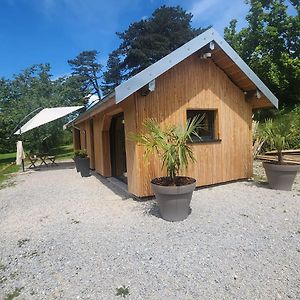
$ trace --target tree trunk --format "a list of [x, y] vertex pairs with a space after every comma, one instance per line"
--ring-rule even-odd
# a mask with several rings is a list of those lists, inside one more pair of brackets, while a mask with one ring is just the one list
[[101, 97], [99, 85], [97, 79], [97, 75], [95, 70], [93, 70], [94, 76], [94, 86], [99, 99], [100, 100], [102, 100]]

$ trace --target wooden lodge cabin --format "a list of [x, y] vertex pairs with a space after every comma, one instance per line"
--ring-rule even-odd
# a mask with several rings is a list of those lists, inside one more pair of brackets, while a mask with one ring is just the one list
[[209, 29], [200, 35], [120, 85], [110, 94], [78, 117], [74, 123], [74, 149], [86, 149], [91, 160], [90, 167], [100, 174], [106, 177], [112, 176], [127, 180], [129, 192], [139, 197], [152, 195], [150, 184], [151, 179], [165, 174], [157, 157], [153, 157], [146, 162], [143, 156], [143, 148], [128, 138], [131, 133], [140, 132], [143, 128], [142, 123], [148, 118], [156, 118], [163, 127], [169, 124], [185, 124], [188, 118], [205, 113], [204, 123], [206, 128], [199, 132], [202, 137], [202, 141], [196, 140], [191, 144], [197, 160], [196, 164], [191, 164], [185, 175], [196, 178], [198, 187], [234, 180], [252, 177], [252, 113], [253, 109], [278, 106], [278, 100], [221, 36], [213, 29]]

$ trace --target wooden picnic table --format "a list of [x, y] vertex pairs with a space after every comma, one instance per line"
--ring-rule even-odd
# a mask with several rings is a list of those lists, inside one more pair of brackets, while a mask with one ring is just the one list
[[[28, 158], [31, 164], [30, 164], [29, 168], [35, 168], [37, 167], [36, 164], [38, 161], [38, 160], [42, 160], [41, 161], [39, 165], [40, 166], [42, 166], [44, 164], [47, 168], [50, 163], [52, 167], [53, 166], [57, 166], [57, 163], [55, 162], [56, 158], [57, 157], [53, 155], [49, 155], [46, 153], [38, 153], [40, 154], [32, 155], [28, 156]], [[47, 161], [47, 160], [49, 160], [48, 164]]]
[[43, 153], [39, 153], [38, 155], [37, 153], [37, 157], [41, 160], [41, 162], [39, 166], [42, 166], [43, 164], [48, 167], [48, 165], [46, 161], [48, 154]]
[[47, 158], [51, 163], [51, 165], [53, 165], [58, 166], [56, 162], [55, 163], [56, 157], [57, 156], [52, 155], [48, 155]]

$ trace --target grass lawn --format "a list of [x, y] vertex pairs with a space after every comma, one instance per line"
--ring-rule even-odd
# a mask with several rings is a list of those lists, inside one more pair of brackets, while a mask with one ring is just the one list
[[[12, 153], [8, 153], [0, 154], [0, 189], [6, 187], [6, 186], [12, 184], [7, 182], [7, 181], [11, 176], [11, 174], [19, 171], [20, 170], [20, 166], [16, 166], [14, 163], [16, 158], [16, 153], [14, 152]], [[50, 154], [56, 156], [56, 161], [71, 159], [72, 158], [74, 154], [73, 146], [72, 144], [70, 145], [66, 145], [57, 147], [50, 150]]]
[[50, 154], [56, 156], [56, 160], [58, 161], [60, 160], [73, 159], [71, 158], [75, 155], [74, 154], [73, 144], [69, 144], [71, 145], [67, 145], [56, 147], [58, 148], [53, 148], [50, 150]]
[[0, 189], [5, 187], [6, 186], [10, 184], [8, 182], [7, 184], [7, 179], [9, 179], [10, 178], [12, 173], [18, 172], [19, 168], [19, 166], [17, 166], [14, 164], [15, 160], [15, 153], [6, 153], [4, 154], [0, 154]]
[[16, 157], [16, 153], [6, 153], [4, 154], [0, 154], [0, 170], [1, 170], [6, 166], [11, 163], [15, 161]]

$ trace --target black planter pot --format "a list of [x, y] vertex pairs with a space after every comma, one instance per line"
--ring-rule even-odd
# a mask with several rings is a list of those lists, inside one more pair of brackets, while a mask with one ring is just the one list
[[279, 190], [283, 190], [290, 191], [292, 188], [293, 183], [297, 174], [297, 172], [300, 166], [299, 165], [287, 164], [281, 164], [283, 165], [267, 162], [263, 162], [263, 166], [265, 170], [268, 181], [270, 188]]
[[83, 158], [79, 157], [78, 160], [78, 166], [82, 177], [86, 177], [90, 176], [90, 159], [89, 157]]
[[181, 186], [163, 186], [155, 184], [151, 180], [151, 185], [154, 193], [157, 200], [161, 215], [164, 220], [171, 221], [181, 221], [187, 218], [190, 212], [190, 204], [192, 197], [193, 192], [196, 186], [196, 181], [194, 178], [194, 182], [190, 184]]
[[72, 159], [74, 159], [76, 170], [78, 172], [80, 172], [78, 160], [79, 158], [80, 157], [76, 156]]

